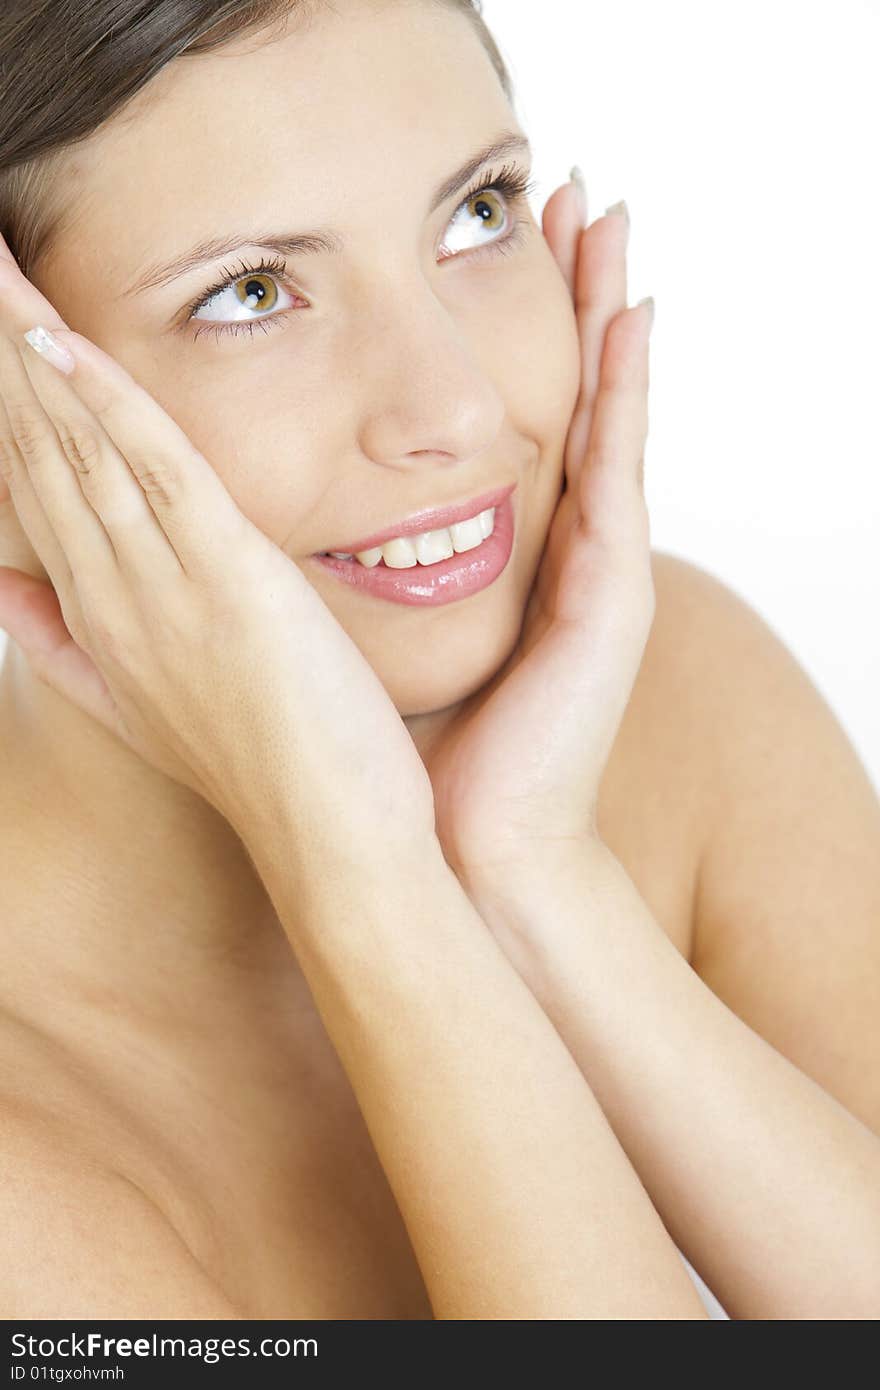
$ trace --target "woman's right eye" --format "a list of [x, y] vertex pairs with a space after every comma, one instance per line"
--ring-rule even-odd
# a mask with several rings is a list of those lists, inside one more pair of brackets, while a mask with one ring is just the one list
[[[253, 330], [254, 326], [263, 326], [264, 320], [278, 318], [280, 310], [291, 308], [294, 301], [278, 284], [278, 276], [286, 269], [283, 261], [276, 260], [271, 262], [262, 261], [258, 266], [243, 265], [236, 271], [226, 271], [223, 279], [204, 293], [198, 302], [190, 308], [187, 321], [206, 322], [215, 325], [214, 332]], [[282, 302], [280, 295], [285, 295], [290, 302]], [[203, 330], [198, 330], [194, 336], [198, 337]], [[264, 311], [255, 317], [256, 310]]]

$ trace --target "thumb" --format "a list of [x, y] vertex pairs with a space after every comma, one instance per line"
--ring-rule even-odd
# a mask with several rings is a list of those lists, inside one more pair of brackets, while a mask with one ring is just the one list
[[119, 718], [116, 704], [103, 677], [91, 659], [74, 641], [64, 621], [58, 598], [52, 586], [27, 574], [5, 566], [0, 566], [0, 625], [23, 650], [35, 676], [113, 732], [118, 733]]

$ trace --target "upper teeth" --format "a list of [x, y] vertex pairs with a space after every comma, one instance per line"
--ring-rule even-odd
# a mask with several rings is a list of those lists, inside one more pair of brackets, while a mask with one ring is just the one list
[[492, 534], [494, 527], [495, 507], [483, 511], [475, 517], [447, 528], [427, 531], [414, 536], [393, 538], [382, 545], [352, 555], [344, 552], [328, 552], [336, 559], [356, 559], [366, 567], [375, 567], [382, 559], [389, 568], [411, 568], [417, 564], [429, 565], [476, 547]]

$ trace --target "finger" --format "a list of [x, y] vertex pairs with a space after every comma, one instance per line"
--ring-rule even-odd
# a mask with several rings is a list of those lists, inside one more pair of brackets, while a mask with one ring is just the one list
[[[0, 332], [0, 474], [0, 503], [13, 502], [18, 518], [42, 564], [50, 575], [58, 574], [66, 584], [70, 579], [69, 567], [29, 481], [13, 438], [11, 425], [5, 409], [3, 387], [4, 380], [21, 382], [23, 375], [19, 356], [12, 341]], [[17, 265], [0, 235], [0, 262], [11, 263], [20, 276]], [[12, 481], [17, 483], [16, 497], [12, 495]]]
[[575, 492], [584, 462], [599, 381], [604, 342], [610, 322], [627, 306], [627, 279], [626, 256], [629, 228], [628, 216], [615, 213], [607, 213], [589, 227], [581, 239], [575, 282], [575, 310], [577, 315], [581, 355], [581, 386], [566, 444], [565, 461], [566, 487]]
[[582, 214], [578, 199], [578, 193], [573, 181], [569, 181], [554, 192], [545, 205], [542, 217], [543, 232], [573, 298], [574, 294], [579, 237], [587, 222], [586, 205]]
[[[161, 587], [168, 576], [180, 576], [180, 563], [140, 484], [106, 431], [72, 388], [72, 376], [62, 375], [25, 342], [18, 351], [33, 399], [46, 416], [47, 431], [26, 447], [19, 441], [31, 482], [66, 555], [79, 589], [109, 600], [123, 580], [150, 573], [152, 588]], [[31, 417], [28, 408], [24, 427], [29, 430]]]
[[[64, 450], [63, 443], [28, 370], [21, 350], [0, 332], [0, 396], [4, 405], [0, 428], [3, 432], [2, 450], [10, 491], [20, 520], [55, 589], [70, 632], [80, 641], [85, 640], [83, 618], [86, 594], [100, 595], [105, 603], [109, 602], [120, 581], [114, 550], [101, 521], [86, 500]], [[84, 412], [74, 396], [62, 429], [68, 439], [82, 439], [87, 429], [77, 421]], [[64, 379], [35, 359], [47, 397], [53, 399]]]
[[[115, 457], [124, 460], [143, 493], [181, 567], [190, 576], [201, 574], [208, 577], [227, 565], [228, 547], [240, 538], [243, 516], [216, 472], [167, 412], [115, 361], [87, 339], [66, 328], [53, 334], [76, 358], [76, 370], [66, 378], [115, 447]], [[123, 490], [122, 470], [106, 468], [106, 485], [101, 491], [103, 452], [98, 456], [95, 480], [89, 479], [89, 497], [99, 512], [121, 560], [135, 573], [143, 570], [141, 541]]]
[[588, 540], [598, 540], [604, 552], [618, 556], [627, 568], [633, 563], [635, 550], [650, 564], [647, 517], [643, 486], [643, 462], [648, 430], [649, 342], [653, 316], [653, 301], [649, 300], [619, 314], [610, 325], [605, 343], [585, 463], [580, 482], [581, 526]]
[[0, 479], [0, 503], [11, 508], [39, 560], [55, 584], [57, 579], [61, 585], [69, 584], [71, 579], [69, 565], [35, 493], [14, 440], [2, 393], [3, 359], [4, 352], [11, 351], [11, 345], [0, 337]]
[[[150, 530], [148, 515], [131, 484], [134, 477], [178, 565], [188, 573], [215, 571], [227, 553], [223, 541], [233, 545], [240, 535], [242, 515], [216, 473], [170, 417], [115, 361], [82, 336], [68, 330], [50, 304], [23, 275], [0, 236], [0, 328], [18, 342], [16, 335], [41, 325], [71, 352], [77, 365], [71, 375], [62, 377], [100, 426], [115, 449], [96, 449], [94, 437], [85, 438], [90, 465], [84, 468], [75, 436], [71, 437], [73, 465], [78, 468], [82, 491], [103, 523], [121, 565], [150, 585], [160, 581], [162, 570], [157, 570], [161, 548]], [[58, 527], [64, 520], [57, 513], [49, 518], [62, 545], [67, 547]], [[65, 429], [59, 431], [63, 446], [69, 441]]]
[[[45, 437], [51, 447], [58, 448], [58, 440], [34, 396], [18, 350], [7, 338], [0, 334], [0, 465], [9, 496], [9, 505], [13, 506], [19, 523], [52, 583], [72, 632], [82, 632], [82, 617], [69, 562], [35, 489], [16, 439], [16, 430], [26, 449], [39, 447], [38, 441]], [[102, 544], [109, 544], [105, 535]]]
[[61, 598], [65, 613], [72, 612], [74, 575], [80, 605], [84, 585], [107, 599], [120, 579], [116, 548], [104, 518], [119, 515], [125, 527], [137, 524], [142, 563], [150, 565], [159, 583], [156, 565], [171, 549], [139, 485], [121, 455], [71, 387], [69, 379], [40, 357], [22, 335], [37, 326], [54, 334], [66, 328], [50, 303], [22, 274], [5, 241], [0, 237], [0, 388], [5, 407], [4, 444], [9, 489], [15, 494], [19, 515]]

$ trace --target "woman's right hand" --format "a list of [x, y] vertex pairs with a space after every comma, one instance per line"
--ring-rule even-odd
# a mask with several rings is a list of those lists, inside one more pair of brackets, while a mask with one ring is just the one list
[[[252, 808], [287, 797], [287, 808], [344, 839], [364, 833], [372, 843], [430, 838], [434, 827], [432, 785], [409, 733], [380, 679], [293, 560], [244, 516], [211, 466], [166, 412], [111, 357], [65, 326], [53, 308], [25, 277], [0, 237], [0, 442], [0, 467], [22, 526], [53, 584], [0, 566], [0, 623], [24, 649], [37, 676], [103, 724], [149, 764], [199, 793], [237, 827]], [[41, 324], [75, 354], [75, 370], [67, 377], [24, 342], [23, 332]]]

